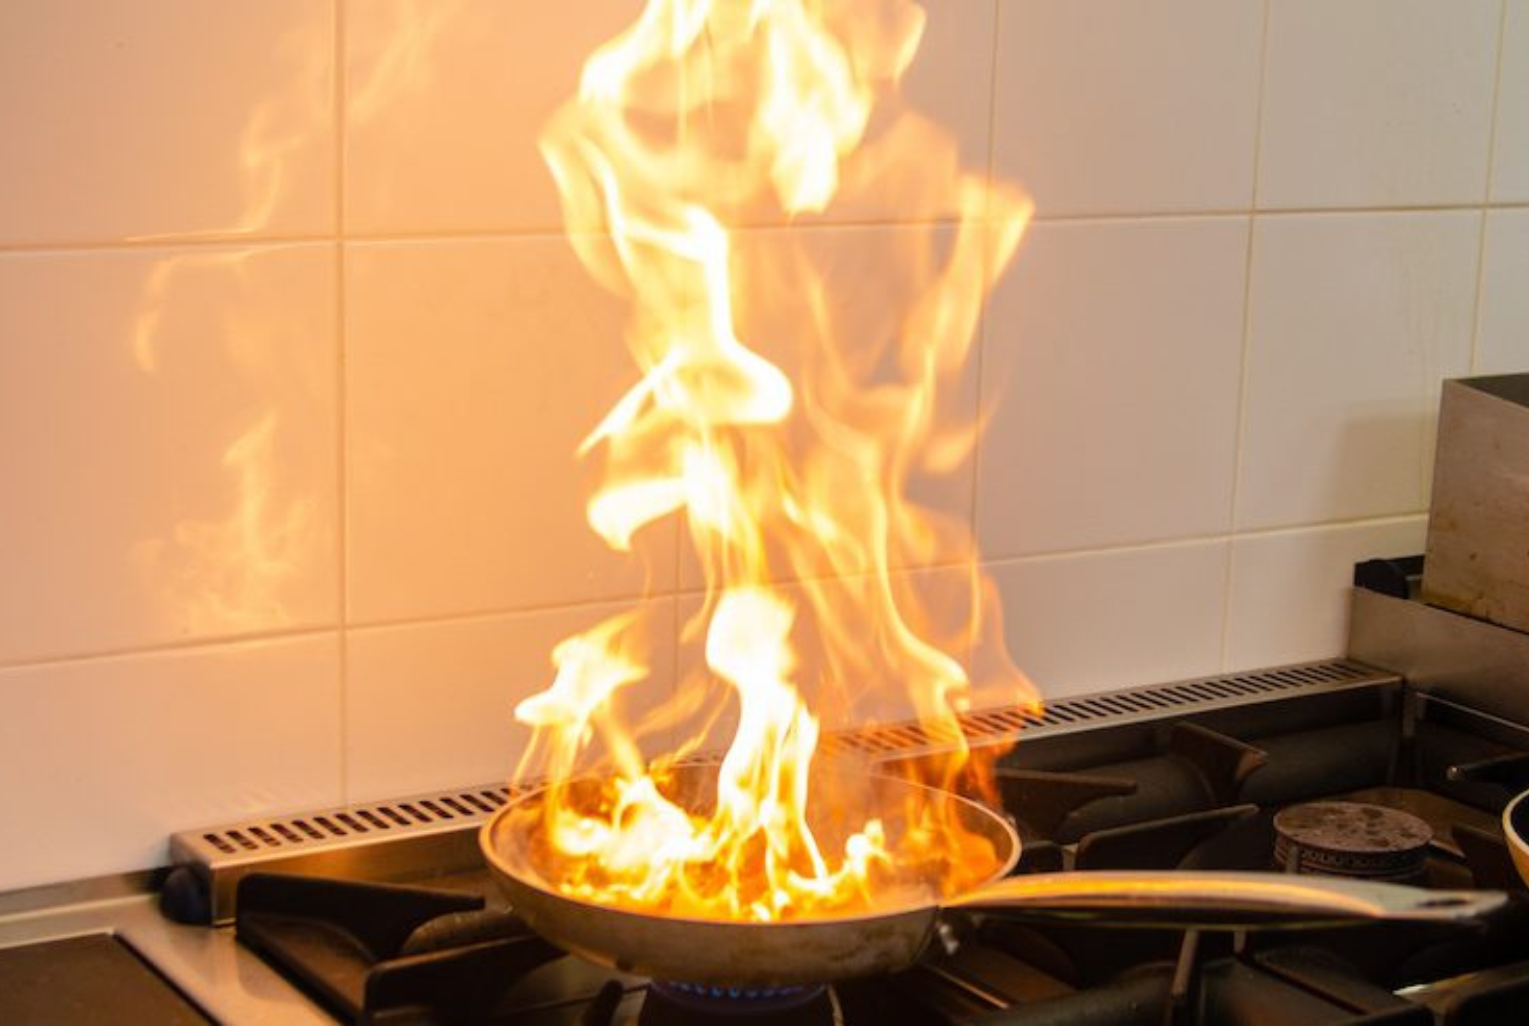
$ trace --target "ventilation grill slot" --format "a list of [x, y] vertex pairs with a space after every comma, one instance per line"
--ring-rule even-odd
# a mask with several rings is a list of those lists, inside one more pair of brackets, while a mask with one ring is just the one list
[[361, 806], [285, 819], [278, 819], [202, 833], [200, 839], [225, 856], [247, 852], [273, 852], [312, 845], [316, 843], [449, 824], [464, 820], [486, 817], [506, 802], [510, 795], [509, 787], [487, 787], [422, 798]]
[[[1362, 665], [1333, 661], [1198, 679], [1123, 692], [1057, 700], [1046, 704], [1042, 710], [1004, 709], [969, 713], [958, 718], [962, 733], [971, 745], [1011, 739], [1018, 731], [1070, 728], [1138, 717], [1158, 718], [1164, 714], [1278, 696], [1282, 693], [1318, 687], [1372, 683], [1391, 678]], [[826, 753], [851, 752], [873, 757], [927, 748], [953, 739], [935, 737], [921, 725], [901, 724], [869, 727], [828, 736], [823, 740]]]

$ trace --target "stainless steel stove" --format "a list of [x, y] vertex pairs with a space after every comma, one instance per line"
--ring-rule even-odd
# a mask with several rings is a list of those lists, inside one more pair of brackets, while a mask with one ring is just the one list
[[[147, 1021], [127, 1006], [158, 987], [180, 1014], [231, 1023], [710, 1023], [744, 1016], [748, 1022], [1039, 1024], [1136, 1023], [1495, 1023], [1529, 999], [1529, 903], [1520, 898], [1473, 928], [1387, 924], [1334, 929], [1227, 935], [958, 918], [916, 968], [821, 990], [708, 988], [653, 984], [564, 955], [529, 933], [494, 891], [477, 855], [476, 830], [508, 796], [506, 787], [489, 785], [183, 833], [173, 838], [171, 871], [4, 897], [0, 910], [0, 1003], [4, 1021], [93, 1021], [85, 1015], [48, 1018], [5, 987], [7, 959], [36, 958], [38, 941], [86, 937], [85, 949], [52, 952], [86, 960], [103, 988], [119, 987], [118, 1021]], [[1474, 684], [1458, 669], [1442, 680], [1426, 665], [1406, 677], [1373, 664], [1414, 660], [1416, 601], [1356, 591], [1356, 644], [1371, 662], [1341, 660], [1228, 675], [1054, 702], [1040, 716], [995, 709], [967, 716], [964, 726], [974, 745], [1018, 743], [998, 763], [1003, 803], [1025, 839], [1019, 870], [1189, 868], [1343, 872], [1434, 887], [1522, 890], [1496, 827], [1501, 807], [1529, 778], [1529, 726], [1517, 721], [1501, 676]], [[826, 757], [886, 764], [927, 758], [941, 742], [907, 725], [860, 730], [827, 739]], [[1346, 817], [1366, 826], [1357, 834], [1342, 827]]]

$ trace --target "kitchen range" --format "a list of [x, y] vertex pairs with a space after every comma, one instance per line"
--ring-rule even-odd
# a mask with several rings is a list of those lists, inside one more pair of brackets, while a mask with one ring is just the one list
[[[1320, 914], [1271, 917], [1282, 929], [1184, 929], [1182, 911], [946, 915], [923, 957], [906, 970], [819, 986], [656, 982], [559, 951], [511, 913], [478, 852], [481, 828], [510, 797], [505, 787], [485, 786], [176, 834], [174, 871], [114, 882], [119, 893], [12, 895], [0, 921], [0, 997], [8, 1022], [173, 1021], [271, 1022], [764, 1023], [1500, 1023], [1529, 996], [1529, 903], [1519, 898], [1461, 922], [1403, 918], [1341, 925]], [[1000, 709], [965, 716], [962, 727], [976, 747], [1023, 738], [1000, 762], [997, 783], [1023, 843], [1014, 872], [1229, 870], [1323, 873], [1421, 888], [1522, 890], [1497, 822], [1508, 797], [1529, 781], [1529, 728], [1502, 715], [1512, 689], [1501, 678], [1434, 687], [1350, 659], [1223, 676], [1052, 703], [1044, 713]], [[1385, 562], [1360, 568], [1371, 589], [1356, 589], [1356, 645], [1416, 644], [1410, 617], [1439, 617], [1523, 646], [1520, 635], [1394, 596], [1408, 581], [1406, 565]], [[824, 745], [829, 759], [895, 768], [941, 747], [912, 723], [831, 735]]]

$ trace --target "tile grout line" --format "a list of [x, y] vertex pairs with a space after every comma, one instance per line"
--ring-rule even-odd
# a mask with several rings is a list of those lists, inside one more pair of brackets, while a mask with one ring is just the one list
[[[1233, 617], [1233, 603], [1237, 565], [1238, 510], [1241, 483], [1244, 472], [1243, 461], [1247, 422], [1247, 405], [1251, 375], [1253, 315], [1253, 281], [1255, 246], [1258, 224], [1257, 215], [1250, 213], [1247, 220], [1247, 237], [1245, 249], [1240, 369], [1236, 402], [1237, 421], [1234, 433], [1232, 477], [1227, 516], [1228, 531], [1225, 575], [1223, 586], [1219, 665], [1224, 670], [1230, 663]], [[1253, 115], [1255, 127], [1252, 158], [1251, 205], [1256, 209], [1260, 180], [1259, 170], [1262, 148], [1263, 110], [1267, 86], [1270, 10], [1271, 0], [1263, 0], [1260, 22], [1258, 88]]]
[[[1472, 201], [1409, 204], [1302, 206], [1257, 206], [1171, 209], [1136, 211], [1105, 211], [1047, 214], [1035, 218], [1040, 223], [1058, 223], [1227, 218], [1252, 216], [1265, 217], [1303, 217], [1423, 214], [1471, 211], [1478, 210], [1482, 204]], [[1490, 204], [1493, 208], [1512, 209], [1529, 206], [1529, 201], [1504, 201]], [[886, 222], [894, 227], [898, 222]]]
[[[968, 502], [970, 539], [967, 547], [969, 556], [975, 562], [980, 562], [979, 525], [980, 489], [985, 420], [984, 397], [987, 393], [985, 359], [991, 320], [991, 304], [993, 292], [991, 287], [983, 300], [976, 329], [975, 348], [975, 418], [971, 427], [972, 433], [971, 477]], [[985, 213], [988, 224], [984, 226], [984, 232], [990, 231], [992, 191], [996, 181], [997, 86], [1002, 4], [994, 0], [991, 27], [990, 66], [988, 85], [987, 132], [985, 161]], [[983, 266], [984, 281], [991, 281], [990, 268]], [[988, 261], [990, 249], [984, 245], [984, 265]]]
[[[1509, 18], [1509, 0], [1501, 0], [1492, 95], [1488, 128], [1488, 145], [1486, 177], [1483, 205], [1483, 213], [1493, 206], [1492, 195], [1495, 184], [1495, 163], [1497, 139], [1497, 128], [1500, 111]], [[1505, 206], [1512, 206], [1517, 204], [1501, 204]]]
[[[989, 422], [985, 409], [985, 397], [988, 392], [986, 354], [992, 322], [992, 300], [998, 283], [984, 266], [984, 281], [992, 282], [982, 302], [975, 341], [976, 359], [975, 405], [972, 435], [971, 476], [969, 504], [970, 532], [967, 547], [968, 560], [975, 572], [981, 573], [982, 562], [979, 536], [982, 468], [985, 429]], [[985, 232], [990, 232], [992, 193], [997, 181], [996, 139], [998, 130], [998, 81], [1001, 50], [1002, 0], [993, 0], [992, 11], [985, 164]], [[962, 663], [969, 671], [976, 657], [976, 639], [968, 632], [962, 651]], [[996, 612], [974, 606], [975, 618], [979, 624], [989, 615], [1002, 616], [1002, 605], [994, 585], [991, 605], [996, 607]], [[1011, 261], [1008, 272], [1015, 273], [1017, 254]], [[984, 261], [990, 260], [990, 249], [984, 246]], [[1020, 246], [1025, 244], [1021, 235]]]
[[278, 628], [233, 635], [215, 635], [139, 645], [33, 656], [0, 662], [0, 674], [12, 671], [40, 669], [62, 665], [165, 655], [188, 652], [209, 651], [269, 643], [321, 638], [337, 634], [333, 624], [321, 624], [301, 627]]
[[1480, 335], [1481, 327], [1481, 316], [1486, 282], [1485, 269], [1487, 250], [1488, 213], [1486, 208], [1482, 208], [1479, 215], [1475, 273], [1475, 287], [1473, 293], [1470, 326], [1470, 348], [1468, 366], [1469, 373], [1476, 374], [1480, 372], [1479, 367], [1481, 343]]
[[318, 623], [294, 627], [275, 627], [238, 634], [218, 634], [143, 644], [21, 657], [9, 660], [0, 659], [0, 672], [33, 669], [62, 664], [161, 655], [336, 635], [468, 623], [500, 618], [558, 614], [598, 609], [691, 593], [685, 589], [676, 588], [670, 591], [653, 594], [636, 593], [531, 605], [513, 605], [396, 617], [351, 624]]
[[1476, 269], [1476, 286], [1473, 304], [1470, 333], [1470, 373], [1479, 373], [1481, 311], [1485, 285], [1486, 248], [1488, 220], [1495, 180], [1495, 162], [1497, 138], [1497, 124], [1500, 112], [1504, 56], [1508, 24], [1508, 0], [1500, 0], [1492, 96], [1489, 111], [1485, 178], [1479, 224]]
[[350, 696], [348, 550], [348, 393], [346, 383], [347, 361], [347, 320], [345, 183], [346, 167], [346, 0], [334, 0], [334, 176], [335, 318], [333, 328], [335, 332], [336, 464], [336, 569], [339, 632], [337, 651], [339, 783], [342, 800], [349, 801], [351, 796], [349, 717]]
[[274, 247], [332, 242], [332, 233], [320, 231], [276, 232], [266, 234], [217, 232], [213, 233], [142, 237], [131, 239], [96, 239], [38, 242], [0, 242], [0, 258], [31, 255], [62, 255], [108, 253], [140, 253], [167, 250]]
[[[1479, 212], [1484, 208], [1480, 201], [1415, 205], [1188, 209], [1036, 214], [1032, 224], [1120, 223], [1154, 221], [1297, 217], [1417, 215], [1439, 213]], [[62, 242], [0, 243], [0, 259], [34, 256], [149, 252], [167, 250], [226, 248], [248, 249], [330, 243], [336, 238], [331, 231], [260, 235], [168, 236], [146, 240], [93, 240]], [[513, 228], [503, 227], [478, 229], [429, 229], [347, 233], [344, 242], [355, 245], [399, 245], [483, 241], [563, 240], [568, 234], [556, 227]], [[740, 233], [803, 232], [914, 228], [956, 224], [953, 219], [840, 221], [817, 224], [796, 223], [741, 225], [733, 230]], [[1529, 201], [1505, 200], [1485, 203], [1487, 211], [1529, 211]]]
[[1403, 524], [1425, 518], [1426, 510], [1408, 512], [1233, 531], [1181, 536], [1154, 540], [1101, 545], [1093, 547], [1036, 551], [1004, 556], [989, 556], [982, 561], [984, 566], [1001, 566], [1032, 562], [1046, 562], [1146, 552], [1152, 552], [1246, 540], [1256, 540], [1335, 530]]
[[669, 596], [671, 617], [670, 652], [671, 700], [676, 700], [679, 692], [681, 638], [682, 626], [678, 601], [684, 569], [683, 547], [690, 544], [688, 522], [682, 514], [675, 518], [673, 533], [673, 589]]

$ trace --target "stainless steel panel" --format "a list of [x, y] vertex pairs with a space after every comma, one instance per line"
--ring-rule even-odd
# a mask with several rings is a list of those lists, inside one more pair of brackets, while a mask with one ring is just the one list
[[1529, 373], [1448, 381], [1443, 385], [1422, 591], [1424, 599], [1431, 604], [1521, 630], [1529, 630]]
[[1415, 601], [1396, 598], [1357, 588], [1352, 597], [1349, 642], [1349, 657], [1401, 674], [1414, 689], [1456, 702], [1521, 725], [1529, 725], [1529, 635]]

